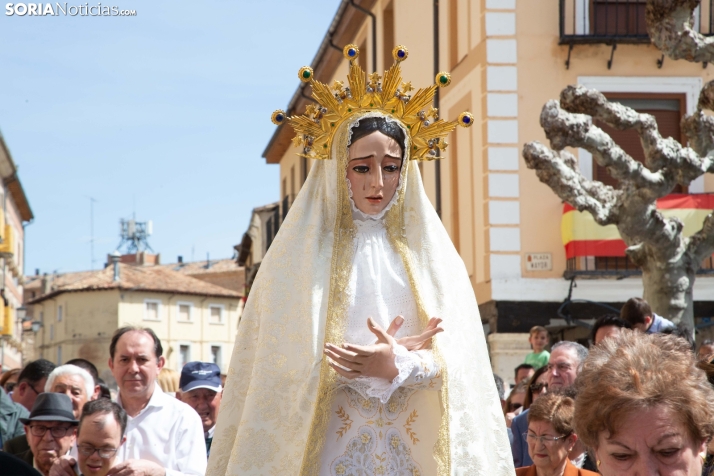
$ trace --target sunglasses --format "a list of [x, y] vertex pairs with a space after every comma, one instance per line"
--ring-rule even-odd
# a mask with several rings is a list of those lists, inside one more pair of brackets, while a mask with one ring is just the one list
[[511, 403], [510, 406], [510, 410], [511, 412], [516, 410], [522, 407], [523, 405], [520, 403]]
[[548, 384], [546, 383], [538, 383], [530, 385], [530, 390], [534, 393], [539, 393], [543, 390], [548, 388]]

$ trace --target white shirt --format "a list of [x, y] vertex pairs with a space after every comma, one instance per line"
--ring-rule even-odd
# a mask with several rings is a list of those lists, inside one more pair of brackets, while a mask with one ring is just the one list
[[[165, 394], [156, 384], [154, 391], [146, 407], [135, 417], [127, 417], [126, 440], [117, 453], [118, 462], [133, 459], [140, 459], [152, 461], [166, 468], [166, 476], [195, 475], [205, 475], [207, 463], [204, 434], [201, 420], [196, 411], [186, 404]], [[116, 402], [123, 408], [120, 392]]]

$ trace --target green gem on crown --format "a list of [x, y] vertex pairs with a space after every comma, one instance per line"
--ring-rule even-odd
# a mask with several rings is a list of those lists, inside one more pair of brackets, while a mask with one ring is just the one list
[[[440, 76], [440, 81], [442, 84], [446, 84], [448, 81], [448, 77], [444, 75]], [[309, 73], [308, 74], [309, 76]]]
[[303, 78], [308, 79], [310, 78], [311, 74], [311, 72], [307, 70], [304, 70], [302, 74]]

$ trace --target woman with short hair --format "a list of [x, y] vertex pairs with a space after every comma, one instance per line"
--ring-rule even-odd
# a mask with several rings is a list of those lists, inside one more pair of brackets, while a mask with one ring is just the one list
[[628, 474], [647, 474], [699, 476], [702, 471], [702, 456], [706, 450], [707, 442], [714, 434], [714, 393], [703, 371], [696, 366], [695, 359], [686, 342], [676, 336], [639, 334], [624, 330], [618, 341], [606, 340], [591, 351], [576, 382], [578, 393], [575, 411], [576, 431], [584, 443], [594, 451], [600, 473], [605, 476]]
[[573, 449], [578, 439], [573, 427], [574, 400], [568, 396], [558, 393], [547, 393], [537, 399], [531, 406], [528, 413], [528, 430], [525, 436], [528, 446], [529, 455], [535, 464], [527, 467], [517, 468], [516, 476], [597, 476], [593, 472], [579, 469], [569, 461], [568, 455]]

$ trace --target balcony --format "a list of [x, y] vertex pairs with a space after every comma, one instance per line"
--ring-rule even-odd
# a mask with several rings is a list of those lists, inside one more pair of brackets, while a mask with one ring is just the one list
[[[642, 271], [625, 255], [626, 246], [615, 225], [599, 226], [589, 212], [579, 212], [569, 205], [564, 204], [561, 225], [561, 232], [566, 258], [566, 269], [563, 276], [567, 279], [578, 277], [603, 278], [622, 278], [641, 275]], [[657, 200], [657, 208], [664, 217], [678, 218], [683, 224], [683, 236], [690, 236], [700, 230], [704, 220], [714, 209], [714, 194], [672, 194]], [[714, 275], [714, 257], [707, 257], [697, 271], [697, 275]]]
[[[566, 44], [571, 46], [575, 44], [593, 44], [602, 43], [610, 45], [623, 44], [650, 44], [650, 39], [646, 30], [645, 13], [646, 0], [560, 0], [559, 8], [560, 30], [560, 44]], [[714, 0], [703, 0], [695, 12], [694, 24], [699, 32], [707, 36], [712, 35], [714, 19], [712, 12], [712, 6]]]
[[[616, 256], [611, 257], [597, 256], [582, 256], [576, 257], [568, 258], [566, 262], [566, 269], [563, 275], [565, 279], [571, 279], [575, 277], [594, 278], [618, 278], [620, 279], [632, 276], [641, 276], [643, 272], [626, 257]], [[714, 257], [708, 257], [703, 262], [701, 266], [696, 273], [698, 276], [705, 275], [714, 275]]]

